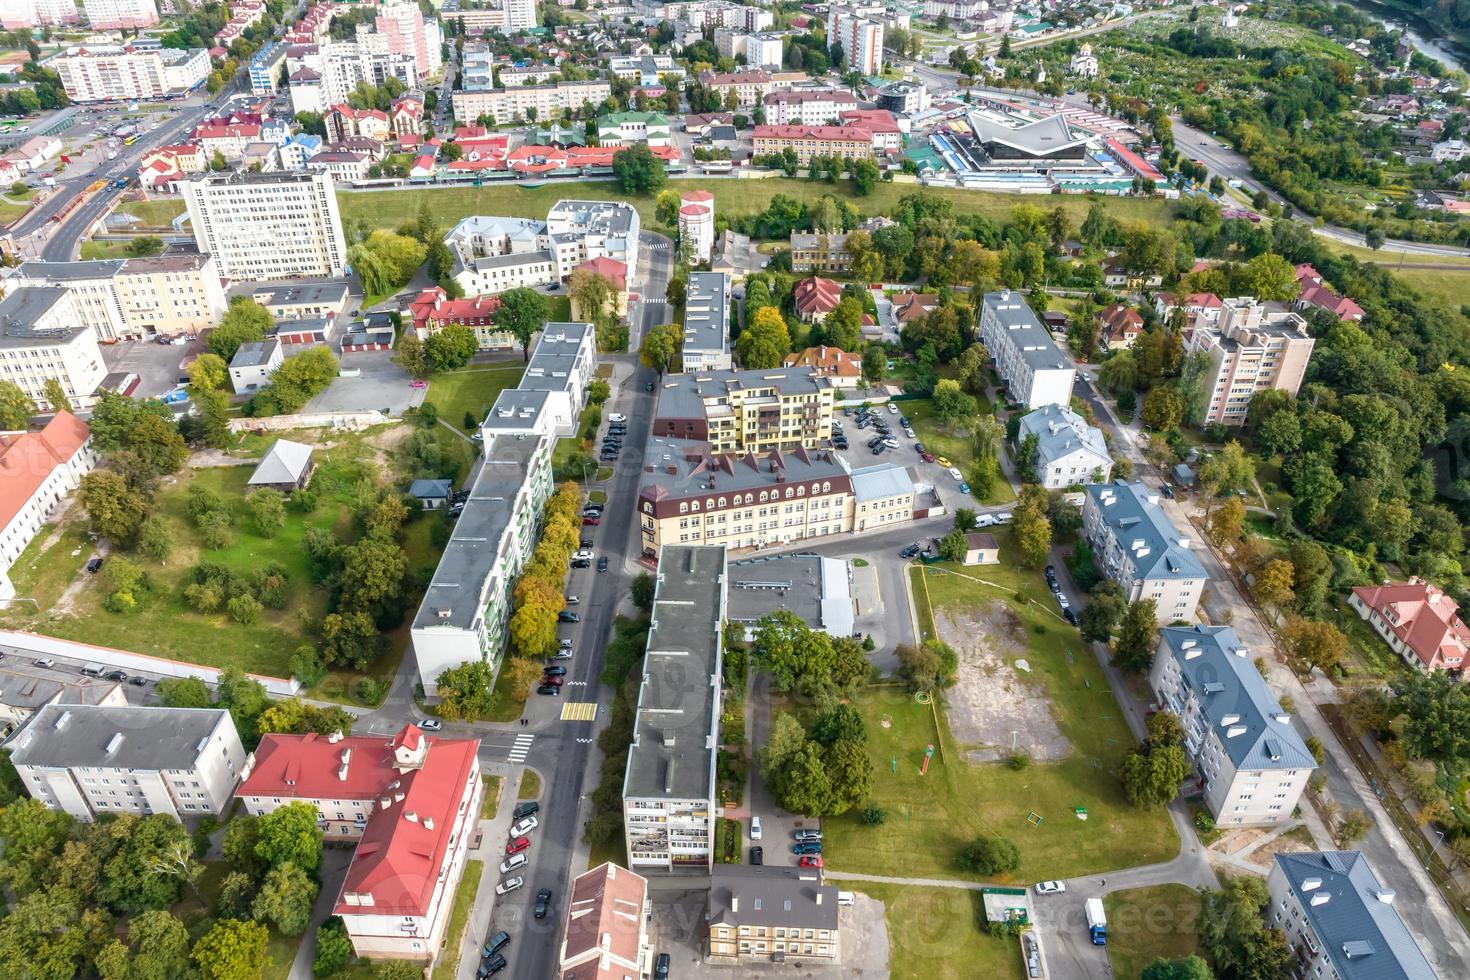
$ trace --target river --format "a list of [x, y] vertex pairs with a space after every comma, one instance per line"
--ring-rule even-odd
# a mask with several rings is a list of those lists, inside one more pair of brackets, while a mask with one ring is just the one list
[[1421, 31], [1426, 30], [1437, 31], [1438, 27], [1419, 15], [1405, 11], [1395, 6], [1375, 0], [1352, 0], [1351, 5], [1379, 23], [1396, 30], [1405, 30], [1410, 40], [1421, 53], [1454, 70], [1470, 72], [1470, 49], [1446, 37], [1431, 39], [1425, 37]]

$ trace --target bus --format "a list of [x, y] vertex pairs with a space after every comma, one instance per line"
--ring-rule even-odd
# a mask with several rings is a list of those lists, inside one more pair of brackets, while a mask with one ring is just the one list
[[135, 144], [139, 138], [138, 134], [132, 134], [123, 139], [123, 144], [129, 146]]

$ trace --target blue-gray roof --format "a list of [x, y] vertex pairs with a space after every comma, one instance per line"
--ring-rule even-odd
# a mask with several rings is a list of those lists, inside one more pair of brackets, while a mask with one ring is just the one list
[[1185, 685], [1191, 689], [1237, 770], [1259, 770], [1316, 768], [1315, 759], [1291, 724], [1290, 719], [1254, 665], [1253, 657], [1230, 626], [1169, 627], [1160, 630], [1161, 638], [1168, 645], [1181, 670]]
[[418, 500], [447, 498], [450, 494], [452, 489], [452, 481], [445, 479], [416, 479], [410, 485], [408, 493]]
[[1104, 523], [1112, 530], [1122, 547], [1133, 555], [1139, 579], [1191, 579], [1208, 577], [1205, 569], [1193, 553], [1179, 543], [1182, 537], [1158, 504], [1156, 495], [1142, 482], [1118, 483], [1088, 485], [1085, 491], [1095, 504]]
[[1275, 861], [1301, 903], [1303, 914], [1325, 950], [1341, 980], [1437, 980], [1437, 975], [1392, 903], [1393, 894], [1381, 884], [1364, 856], [1358, 851], [1321, 852], [1276, 854]]
[[901, 495], [914, 493], [914, 482], [906, 467], [892, 463], [879, 463], [855, 469], [850, 472], [855, 500], [860, 502], [890, 498]]
[[1037, 435], [1038, 460], [1044, 464], [1049, 464], [1070, 454], [1080, 448], [1111, 460], [1102, 432], [1098, 427], [1088, 425], [1084, 419], [1070, 409], [1053, 403], [1026, 414], [1020, 421], [1019, 437], [1023, 439], [1027, 434]]
[[1035, 370], [1059, 370], [1067, 368], [1067, 364], [1049, 331], [1042, 325], [1019, 291], [1007, 291], [986, 293], [982, 303], [989, 309], [1025, 362]]

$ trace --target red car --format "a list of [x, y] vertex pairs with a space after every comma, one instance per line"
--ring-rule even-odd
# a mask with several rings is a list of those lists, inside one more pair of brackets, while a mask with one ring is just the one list
[[583, 517], [582, 524], [584, 526], [596, 526], [600, 525], [600, 518], [593, 516]]
[[507, 855], [513, 855], [528, 849], [531, 845], [531, 841], [528, 837], [522, 836], [513, 839], [508, 844], [506, 850]]
[[935, 462], [935, 456], [931, 453], [925, 452], [921, 454], [921, 458], [926, 462], [931, 463]]
[[549, 676], [544, 676], [541, 680], [542, 684], [554, 686], [558, 687], [562, 686], [565, 680], [565, 676], [554, 675]]
[[411, 380], [411, 388], [418, 389], [424, 389], [428, 387], [428, 385], [426, 381], [419, 379]]
[[799, 866], [819, 869], [823, 869], [823, 858], [819, 855], [807, 855], [802, 857], [799, 862]]

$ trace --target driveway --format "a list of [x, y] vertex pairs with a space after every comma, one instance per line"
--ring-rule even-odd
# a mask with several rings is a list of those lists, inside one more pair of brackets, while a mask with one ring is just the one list
[[339, 377], [325, 390], [312, 399], [303, 410], [307, 413], [354, 412], [381, 411], [388, 416], [399, 416], [409, 407], [423, 403], [426, 389], [411, 388], [409, 376], [391, 360], [391, 353], [386, 351], [346, 352], [339, 357], [343, 371], [357, 370], [362, 373], [356, 377]]
[[104, 365], [109, 373], [133, 373], [139, 375], [140, 383], [132, 395], [141, 398], [161, 396], [176, 387], [185, 376], [179, 365], [185, 357], [205, 350], [205, 342], [196, 340], [185, 344], [176, 345], [142, 341], [125, 341], [102, 347]]

